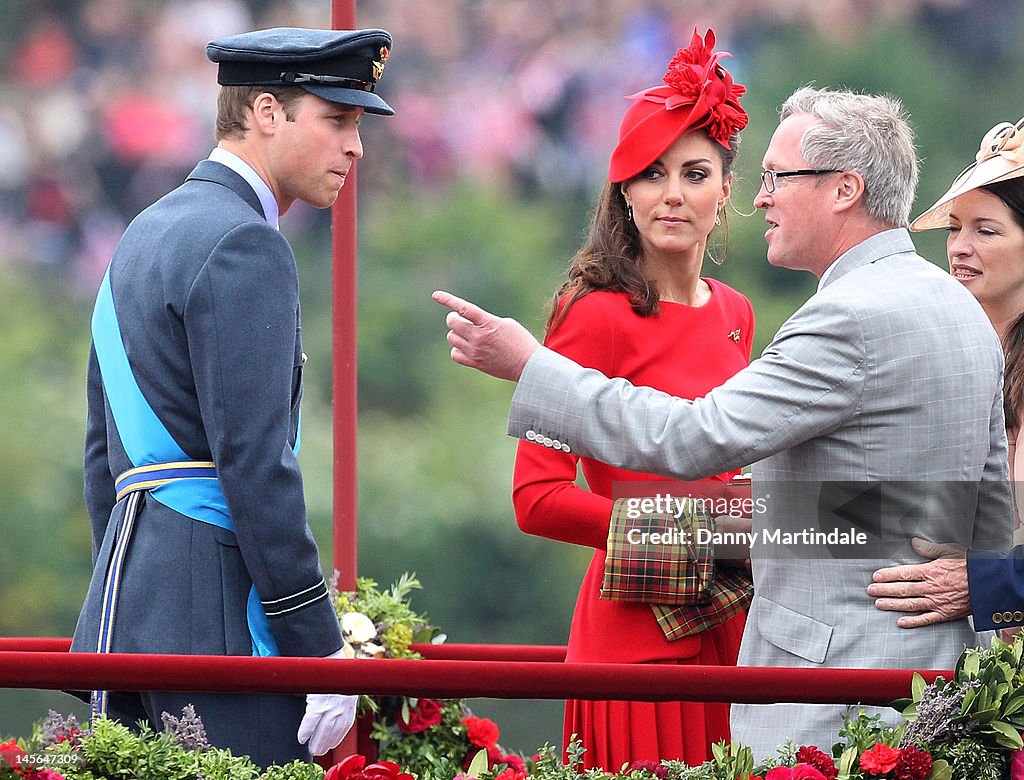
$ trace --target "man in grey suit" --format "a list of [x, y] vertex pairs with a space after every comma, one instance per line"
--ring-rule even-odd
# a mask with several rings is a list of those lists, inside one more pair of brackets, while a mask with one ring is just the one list
[[[864, 588], [880, 564], [919, 561], [909, 544], [913, 535], [948, 541], [950, 534], [975, 546], [1005, 547], [1010, 535], [1011, 515], [1001, 397], [1002, 350], [988, 320], [972, 296], [946, 273], [917, 255], [905, 227], [918, 177], [911, 129], [898, 102], [890, 98], [804, 88], [790, 96], [763, 160], [762, 185], [754, 204], [765, 212], [769, 263], [812, 272], [820, 279], [818, 291], [783, 326], [759, 359], [702, 399], [687, 401], [587, 370], [542, 347], [519, 323], [495, 317], [445, 292], [434, 299], [452, 309], [447, 318], [453, 360], [519, 383], [512, 402], [509, 433], [627, 468], [690, 480], [753, 463], [754, 498], [763, 500], [764, 513], [754, 512], [751, 554], [755, 592], [738, 661], [744, 666], [950, 668], [965, 645], [977, 645], [979, 638], [965, 619], [906, 633], [874, 607]], [[786, 738], [827, 749], [836, 738], [844, 706], [779, 704], [733, 706], [733, 738], [764, 757]], [[838, 530], [850, 535], [839, 541], [816, 539], [814, 533]]]
[[[207, 54], [218, 65], [217, 147], [178, 188], [141, 213], [126, 230], [102, 282], [93, 318], [88, 380], [88, 421], [85, 452], [85, 497], [93, 528], [94, 572], [74, 636], [73, 651], [86, 652], [337, 657], [344, 655], [344, 643], [307, 520], [297, 456], [303, 367], [297, 271], [289, 244], [278, 230], [278, 219], [297, 199], [319, 208], [331, 207], [362, 149], [358, 126], [364, 112], [387, 115], [395, 112], [374, 92], [391, 48], [391, 36], [383, 30], [336, 31], [278, 28], [222, 38], [209, 44]], [[193, 704], [213, 745], [248, 755], [260, 766], [323, 754], [340, 742], [353, 721], [356, 697], [330, 694], [283, 695], [94, 691], [92, 716], [107, 715], [133, 727], [139, 720], [161, 731], [161, 714]]]

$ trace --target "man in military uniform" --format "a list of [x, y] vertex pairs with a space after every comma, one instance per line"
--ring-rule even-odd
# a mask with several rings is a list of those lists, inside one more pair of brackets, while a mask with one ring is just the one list
[[[303, 357], [300, 338], [297, 270], [292, 252], [276, 223], [297, 199], [322, 209], [332, 205], [362, 149], [358, 126], [364, 112], [391, 116], [393, 109], [374, 92], [393, 43], [383, 30], [339, 31], [279, 28], [218, 39], [208, 45], [207, 55], [220, 66], [216, 148], [178, 188], [141, 213], [126, 230], [100, 288], [93, 319], [88, 379], [88, 423], [85, 448], [85, 497], [93, 528], [94, 573], [74, 637], [73, 651], [101, 652], [342, 657], [343, 642], [307, 519], [297, 458]], [[160, 728], [162, 711], [175, 714], [190, 702], [203, 720], [210, 742], [267, 765], [322, 754], [339, 743], [353, 721], [356, 697], [324, 694], [283, 695], [94, 691], [92, 713]]]

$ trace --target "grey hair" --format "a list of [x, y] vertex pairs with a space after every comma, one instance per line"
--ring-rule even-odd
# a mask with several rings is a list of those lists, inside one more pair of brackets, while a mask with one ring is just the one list
[[865, 206], [869, 215], [884, 224], [901, 227], [907, 227], [919, 176], [919, 162], [916, 154], [913, 131], [900, 101], [893, 97], [803, 87], [792, 94], [781, 107], [780, 122], [793, 114], [809, 113], [820, 120], [805, 131], [800, 146], [800, 153], [812, 168], [857, 171], [865, 182]]

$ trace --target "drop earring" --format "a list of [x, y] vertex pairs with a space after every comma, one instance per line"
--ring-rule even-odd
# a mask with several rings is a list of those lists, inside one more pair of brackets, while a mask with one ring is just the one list
[[626, 208], [627, 219], [630, 223], [634, 221], [633, 212], [631, 204], [627, 203]]

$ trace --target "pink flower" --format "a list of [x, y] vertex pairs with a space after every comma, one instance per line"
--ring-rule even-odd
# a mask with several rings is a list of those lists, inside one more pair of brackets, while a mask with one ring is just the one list
[[1010, 780], [1024, 780], [1024, 750], [1015, 750], [1012, 755], [1009, 768], [1010, 770], [1009, 774]]
[[777, 767], [772, 769], [765, 775], [764, 780], [827, 780], [821, 772], [809, 765], [800, 763], [793, 767]]

